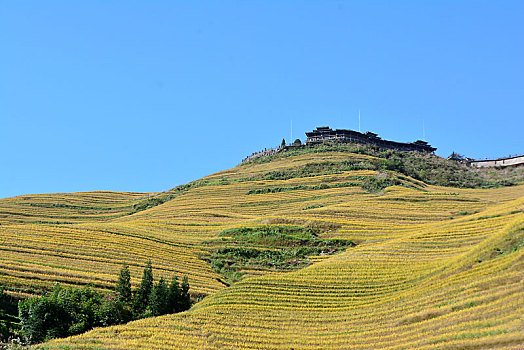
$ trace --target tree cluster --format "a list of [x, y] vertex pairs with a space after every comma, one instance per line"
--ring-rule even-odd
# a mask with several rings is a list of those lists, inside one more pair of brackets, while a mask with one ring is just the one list
[[129, 267], [125, 264], [120, 273], [116, 288], [115, 289], [119, 299], [131, 308], [132, 314], [135, 319], [153, 316], [157, 316], [170, 313], [174, 313], [186, 310], [190, 308], [191, 304], [189, 292], [189, 285], [187, 277], [185, 275], [180, 285], [176, 276], [174, 276], [169, 284], [163, 277], [154, 285], [151, 262], [148, 262], [144, 270], [140, 286], [133, 293], [131, 290]]
[[0, 287], [0, 350], [2, 347], [2, 343], [6, 342], [9, 338], [14, 336], [16, 332], [19, 328], [17, 314], [17, 300], [6, 293], [2, 287]]
[[175, 275], [169, 284], [162, 278], [154, 284], [151, 262], [148, 262], [144, 270], [141, 282], [137, 289], [132, 290], [130, 272], [126, 263], [121, 269], [114, 293], [104, 294], [97, 291], [88, 286], [81, 288], [63, 287], [56, 283], [53, 291], [42, 297], [35, 297], [20, 301], [18, 306], [23, 336], [32, 344], [55, 338], [68, 336], [82, 333], [96, 327], [115, 325], [146, 317], [155, 316], [183, 311], [189, 309], [191, 305], [188, 280], [186, 276], [180, 285]]

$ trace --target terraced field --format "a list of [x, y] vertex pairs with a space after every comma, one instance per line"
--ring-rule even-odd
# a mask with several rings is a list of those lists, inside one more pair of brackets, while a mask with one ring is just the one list
[[[55, 340], [41, 346], [47, 348], [143, 348], [232, 349], [236, 348], [271, 349], [365, 349], [376, 348], [399, 349], [420, 348], [445, 349], [524, 348], [523, 246], [524, 242], [524, 185], [492, 189], [462, 189], [429, 185], [400, 174], [391, 174], [399, 183], [373, 194], [361, 188], [368, 178], [384, 176], [366, 165], [380, 161], [372, 156], [342, 152], [328, 152], [278, 158], [266, 163], [248, 163], [207, 177], [186, 188], [159, 195], [171, 197], [162, 204], [138, 211], [136, 204], [148, 199], [151, 194], [102, 193], [34, 196], [0, 200], [1, 239], [0, 284], [7, 285], [14, 291], [28, 292], [33, 288], [47, 288], [56, 281], [73, 284], [95, 283], [98, 288], [105, 289], [113, 285], [119, 268], [124, 260], [132, 265], [133, 282], [138, 283], [140, 269], [150, 257], [156, 273], [168, 277], [173, 273], [188, 274], [193, 293], [210, 294], [188, 312], [137, 321], [124, 325], [98, 329], [72, 338]], [[270, 269], [244, 272], [247, 278], [227, 288], [222, 277], [201, 257], [209, 240], [217, 239], [224, 229], [256, 226], [288, 225], [320, 228], [319, 238], [347, 239], [359, 244], [339, 254], [310, 256], [311, 266], [287, 273]]]
[[113, 288], [119, 271], [125, 261], [129, 264], [132, 274], [132, 281], [136, 286], [147, 260], [152, 259], [156, 276], [188, 275], [194, 294], [208, 294], [222, 288], [223, 284], [218, 281], [219, 275], [197, 256], [202, 252], [198, 245], [186, 238], [192, 235], [185, 230], [183, 235], [175, 234], [182, 229], [174, 224], [168, 226], [148, 225], [130, 225], [126, 223], [114, 223], [114, 218], [128, 216], [134, 212], [133, 205], [153, 194], [137, 193], [93, 192], [89, 193], [33, 195], [10, 198], [0, 200], [0, 210], [3, 214], [0, 223], [0, 285], [7, 286], [12, 294], [33, 294], [50, 288], [57, 282], [67, 285], [84, 285], [90, 283], [100, 290]]
[[47, 194], [27, 195], [4, 199], [0, 200], [0, 224], [15, 223], [60, 224], [66, 224], [82, 222], [91, 222], [106, 221], [124, 215], [132, 213], [132, 207], [135, 201], [154, 195], [153, 193], [129, 193], [97, 191], [99, 192], [91, 192], [68, 194]]

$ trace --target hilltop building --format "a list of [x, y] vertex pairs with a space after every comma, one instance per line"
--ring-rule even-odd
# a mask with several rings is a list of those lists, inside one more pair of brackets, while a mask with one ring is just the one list
[[317, 144], [327, 142], [351, 142], [365, 144], [371, 144], [383, 148], [392, 149], [409, 152], [410, 151], [426, 152], [430, 153], [435, 151], [437, 149], [430, 146], [427, 142], [419, 140], [412, 143], [404, 143], [386, 140], [381, 139], [377, 134], [370, 132], [363, 133], [352, 130], [342, 129], [333, 130], [327, 126], [325, 127], [318, 127], [314, 130], [310, 132], [306, 132], [307, 139], [305, 144]]
[[524, 166], [524, 155], [517, 155], [515, 156], [495, 159], [477, 160], [472, 160], [468, 162], [468, 165], [479, 168], [506, 167], [513, 167]]

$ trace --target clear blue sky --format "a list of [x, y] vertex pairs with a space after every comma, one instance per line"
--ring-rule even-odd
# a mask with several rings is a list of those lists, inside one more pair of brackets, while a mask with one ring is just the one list
[[304, 132], [325, 124], [337, 128], [358, 129], [357, 110], [361, 110], [362, 128], [396, 141], [413, 141], [422, 137], [423, 122], [427, 141], [438, 148], [437, 155], [447, 156], [453, 151], [472, 157], [497, 157], [524, 152], [524, 1], [515, 1], [237, 1], [2, 1], [0, 10], [0, 197], [32, 193], [88, 191], [93, 190], [162, 191], [238, 164], [243, 157], [262, 148], [278, 145], [284, 136], [289, 141], [290, 123], [293, 119], [293, 137], [305, 138]]

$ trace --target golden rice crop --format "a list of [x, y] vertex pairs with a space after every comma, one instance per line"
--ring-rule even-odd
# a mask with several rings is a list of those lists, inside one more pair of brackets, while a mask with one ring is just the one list
[[[495, 189], [461, 189], [424, 185], [409, 187], [393, 186], [373, 195], [356, 186], [324, 188], [318, 184], [335, 184], [375, 175], [374, 171], [360, 170], [281, 180], [264, 180], [259, 176], [271, 171], [282, 171], [310, 163], [354, 159], [373, 160], [368, 156], [333, 152], [278, 159], [269, 163], [244, 165], [205, 177], [206, 185], [195, 187], [158, 206], [131, 215], [132, 204], [148, 194], [117, 195], [108, 213], [94, 213], [90, 209], [76, 215], [72, 206], [35, 207], [40, 221], [20, 219], [21, 215], [10, 214], [2, 219], [0, 248], [4, 252], [0, 261], [0, 282], [18, 288], [27, 283], [47, 284], [56, 281], [73, 284], [95, 283], [100, 288], [110, 288], [122, 263], [136, 261], [132, 267], [133, 282], [137, 284], [144, 261], [152, 259], [156, 275], [187, 274], [193, 291], [211, 294], [187, 312], [136, 321], [129, 324], [94, 330], [78, 336], [49, 342], [41, 346], [48, 348], [68, 348], [232, 349], [239, 348], [262, 349], [395, 349], [516, 348], [524, 346], [523, 242], [524, 238], [524, 186]], [[352, 239], [359, 244], [338, 255], [311, 257], [312, 265], [294, 272], [272, 273], [245, 279], [227, 288], [217, 280], [219, 276], [199, 256], [205, 241], [214, 238], [225, 228], [269, 224], [315, 224], [323, 228], [320, 237]], [[19, 199], [0, 200], [0, 208], [20, 208]], [[282, 192], [248, 194], [256, 188], [284, 188]], [[62, 208], [72, 223], [45, 223], [54, 220], [59, 221]], [[70, 194], [67, 200], [82, 202], [88, 194]]]

